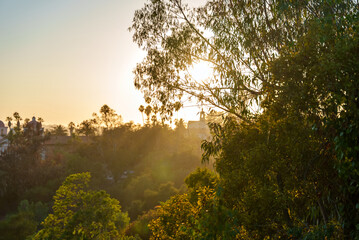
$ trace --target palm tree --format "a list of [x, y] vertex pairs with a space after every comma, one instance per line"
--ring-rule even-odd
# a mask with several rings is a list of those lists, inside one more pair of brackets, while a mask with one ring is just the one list
[[149, 104], [145, 109], [144, 111], [147, 116], [147, 121], [149, 124], [150, 120], [150, 115], [152, 111], [152, 108]]
[[8, 123], [9, 130], [11, 130], [11, 124], [12, 126], [11, 120], [12, 122], [12, 117], [7, 117], [6, 120]]
[[137, 109], [141, 112], [143, 123], [144, 125], [144, 118], [143, 113], [145, 109], [143, 105], [140, 105], [139, 109]]
[[65, 127], [61, 125], [56, 125], [55, 128], [54, 126], [50, 132], [52, 135], [59, 136], [67, 136], [67, 131]]
[[68, 125], [68, 129], [69, 129], [71, 137], [73, 134], [73, 132], [75, 128], [75, 123], [74, 122], [70, 122]]
[[38, 117], [37, 121], [41, 123], [45, 122], [44, 121], [43, 118], [39, 117]]

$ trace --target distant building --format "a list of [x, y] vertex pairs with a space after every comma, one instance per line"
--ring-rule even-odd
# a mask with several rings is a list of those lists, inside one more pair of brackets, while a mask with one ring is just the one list
[[42, 158], [43, 160], [50, 159], [54, 159], [54, 158], [58, 159], [63, 157], [62, 155], [66, 152], [72, 152], [74, 149], [74, 142], [78, 142], [85, 143], [89, 144], [93, 142], [91, 138], [86, 136], [76, 136], [76, 139], [72, 136], [50, 136], [50, 138], [44, 142], [44, 144], [42, 154]]
[[199, 137], [200, 139], [204, 140], [209, 138], [210, 136], [210, 132], [205, 118], [205, 114], [203, 110], [200, 113], [200, 120], [198, 121], [188, 121], [187, 129], [190, 136], [191, 135], [195, 135]]
[[4, 121], [3, 123], [0, 119], [0, 154], [4, 152], [7, 149], [8, 145], [8, 141], [5, 137], [7, 136], [7, 131], [8, 127], [5, 126]]
[[4, 123], [0, 120], [0, 138], [2, 136], [6, 136], [7, 135], [7, 131], [8, 127], [6, 127]]
[[35, 117], [33, 117], [32, 120], [24, 124], [22, 130], [19, 120], [15, 127], [11, 129], [11, 123], [10, 121], [7, 128], [0, 119], [0, 155], [7, 151], [9, 147], [10, 143], [8, 138], [10, 138], [10, 133], [14, 135], [17, 129], [22, 131], [25, 137], [41, 139], [42, 144], [39, 152], [41, 160], [46, 160], [50, 159], [61, 160], [65, 152], [71, 152], [75, 150], [74, 143], [77, 142], [91, 144], [93, 141], [91, 137], [85, 136], [61, 136], [51, 135], [49, 136], [44, 134], [44, 129], [41, 122], [37, 121]]
[[27, 134], [33, 136], [42, 136], [44, 132], [44, 128], [42, 127], [42, 123], [37, 121], [35, 117], [33, 117], [31, 121], [26, 124], [25, 123], [24, 130], [24, 134]]
[[[0, 119], [0, 154], [4, 153], [7, 150], [9, 146], [9, 142], [8, 137], [7, 139], [8, 134], [13, 133], [15, 132], [14, 128], [11, 128], [11, 123], [10, 121], [7, 128], [4, 123]], [[25, 125], [23, 129], [24, 130], [24, 134], [27, 134], [33, 136], [43, 136], [44, 130], [42, 126], [41, 122], [36, 121], [36, 117], [33, 117], [31, 121], [26, 124]], [[20, 129], [20, 121], [18, 121], [15, 127]]]

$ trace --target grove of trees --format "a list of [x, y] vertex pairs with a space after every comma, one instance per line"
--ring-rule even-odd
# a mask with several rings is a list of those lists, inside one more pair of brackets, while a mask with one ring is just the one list
[[[135, 13], [131, 28], [134, 42], [148, 54], [136, 67], [134, 85], [143, 93], [147, 106], [139, 106], [144, 122], [143, 126], [122, 122], [121, 117], [105, 104], [92, 118], [79, 124], [70, 123], [71, 141], [67, 148], [60, 148], [53, 157], [44, 161], [40, 160], [41, 147], [46, 139], [42, 136], [28, 136], [22, 132], [19, 113], [14, 114], [17, 124], [9, 138], [10, 144], [9, 150], [0, 156], [0, 211], [3, 217], [0, 223], [1, 239], [190, 239], [359, 239], [359, 4], [357, 0], [209, 0], [201, 7], [191, 8], [180, 0], [151, 0]], [[200, 139], [189, 135], [181, 120], [174, 129], [165, 124], [187, 99], [195, 99], [217, 115], [209, 123], [211, 138], [200, 143]], [[199, 62], [207, 62], [212, 70], [210, 79], [201, 82], [195, 81], [188, 70]], [[55, 127], [52, 134], [64, 135], [62, 127]], [[208, 164], [210, 168], [198, 168], [202, 154], [202, 164]]]
[[[201, 164], [200, 157], [200, 138], [188, 134], [181, 120], [174, 129], [154, 121], [150, 121], [144, 126], [121, 122], [114, 110], [105, 105], [93, 119], [84, 121], [91, 122], [90, 129], [94, 129], [91, 134], [81, 131], [82, 125], [69, 124], [73, 135], [67, 135], [66, 129], [60, 125], [36, 135], [27, 132], [18, 113], [20, 123], [6, 137], [9, 142], [9, 146], [6, 151], [0, 154], [0, 211], [1, 215], [0, 226], [0, 239], [117, 239], [124, 238], [126, 233], [129, 239], [133, 239], [142, 232], [129, 226], [130, 218], [133, 222], [140, 216], [174, 195], [185, 191], [184, 178]], [[51, 144], [51, 154], [47, 154], [48, 142], [52, 139], [66, 139], [57, 145]], [[146, 234], [149, 234], [148, 223], [151, 218], [140, 224]]]
[[[134, 40], [148, 55], [135, 69], [135, 86], [159, 108], [163, 117], [169, 117], [186, 95], [212, 106], [214, 110], [223, 112], [223, 122], [210, 124], [213, 139], [202, 144], [204, 162], [213, 156], [219, 180], [212, 206], [230, 210], [225, 220], [211, 226], [218, 229], [216, 236], [202, 237], [207, 225], [224, 213], [218, 210], [208, 211], [205, 220], [191, 219], [192, 206], [186, 196], [174, 198], [162, 206], [159, 219], [152, 223], [161, 233], [155, 232], [153, 239], [161, 238], [161, 234], [166, 234], [165, 239], [187, 238], [192, 239], [234, 239], [262, 239], [273, 238], [296, 239], [359, 239], [359, 177], [358, 173], [359, 155], [359, 107], [358, 0], [295, 0], [291, 1], [273, 0], [210, 0], [200, 8], [191, 8], [178, 0], [158, 0], [148, 2], [143, 8], [136, 11], [131, 28]], [[209, 81], [195, 82], [188, 71], [191, 66], [201, 61], [209, 64], [213, 70]], [[227, 236], [228, 223], [235, 234], [231, 237]], [[184, 223], [181, 227], [172, 226], [177, 221]], [[184, 214], [175, 214], [177, 210]]]

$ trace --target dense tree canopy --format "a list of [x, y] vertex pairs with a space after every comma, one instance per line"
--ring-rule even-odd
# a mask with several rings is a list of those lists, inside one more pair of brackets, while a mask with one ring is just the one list
[[119, 238], [121, 233], [129, 222], [127, 214], [122, 212], [118, 200], [111, 198], [105, 191], [90, 191], [86, 189], [90, 179], [90, 173], [80, 173], [71, 175], [66, 179], [62, 186], [58, 189], [54, 198], [53, 214], [51, 214], [44, 220], [43, 225], [44, 228], [37, 233], [34, 239], [112, 239]]
[[[148, 55], [135, 69], [135, 86], [144, 93], [146, 106], [140, 106], [139, 111], [147, 117], [143, 127], [131, 123], [123, 124], [119, 115], [105, 104], [92, 119], [83, 121], [75, 130], [75, 123], [68, 124], [72, 136], [66, 145], [54, 149], [54, 155], [48, 160], [41, 160], [44, 136], [29, 134], [21, 127], [22, 117], [14, 112], [15, 125], [8, 120], [13, 129], [8, 136], [9, 148], [0, 158], [0, 211], [6, 216], [0, 223], [3, 238], [23, 238], [38, 232], [34, 239], [114, 239], [122, 237], [123, 232], [149, 239], [359, 239], [359, 78], [359, 6], [356, 0], [211, 0], [201, 7], [193, 9], [178, 0], [150, 0], [144, 7], [136, 11], [131, 28], [134, 40]], [[175, 130], [165, 125], [165, 121], [190, 97], [207, 104], [223, 116], [209, 121], [212, 138], [202, 142], [202, 162], [214, 161], [215, 172], [205, 169], [198, 169], [189, 175], [199, 164], [199, 139], [190, 135], [182, 121], [177, 121]], [[213, 68], [210, 79], [199, 82], [194, 80], [189, 69], [198, 62], [206, 62]], [[119, 200], [131, 219], [143, 214], [124, 231], [129, 219], [119, 206]], [[48, 205], [53, 205], [53, 211], [44, 221], [41, 229], [38, 224], [48, 214]], [[90, 172], [93, 177], [93, 188], [88, 188], [90, 173], [73, 174], [80, 172]], [[58, 187], [53, 204], [49, 198]], [[96, 189], [106, 189], [113, 198], [103, 191]], [[163, 122], [157, 120], [159, 113]]]
[[[222, 110], [226, 115], [223, 122], [210, 124], [214, 140], [203, 143], [204, 161], [213, 155], [216, 159], [216, 169], [220, 176], [220, 185], [225, 207], [236, 209], [238, 222], [252, 239], [260, 239], [272, 236], [288, 238], [292, 235], [298, 238], [321, 236], [339, 238], [340, 232], [334, 230], [339, 225], [347, 239], [359, 239], [358, 222], [359, 216], [358, 201], [359, 192], [358, 157], [359, 128], [358, 33], [358, 2], [354, 0], [300, 0], [288, 1], [276, 0], [234, 1], [213, 0], [193, 10], [178, 0], [153, 0], [135, 13], [132, 28], [134, 41], [147, 52], [147, 56], [135, 69], [135, 86], [143, 92], [145, 97], [151, 97], [153, 104], [161, 104], [161, 114], [170, 115], [181, 102], [183, 96], [188, 95]], [[193, 80], [187, 70], [198, 61], [208, 62], [213, 68], [212, 79], [200, 83]], [[324, 230], [319, 226], [333, 227], [331, 232]]]
[[[201, 164], [200, 157], [200, 139], [195, 135], [189, 135], [183, 125], [183, 121], [178, 123], [175, 129], [154, 121], [148, 123], [144, 126], [136, 125], [132, 123], [120, 123], [110, 120], [108, 129], [101, 121], [93, 125], [96, 135], [77, 137], [74, 132], [75, 124], [69, 124], [73, 131], [72, 136], [59, 138], [50, 134], [54, 139], [67, 140], [48, 144], [45, 136], [29, 134], [25, 134], [25, 129], [20, 127], [7, 136], [10, 143], [6, 151], [0, 155], [0, 211], [2, 218], [0, 222], [0, 239], [24, 239], [33, 236], [40, 231], [38, 238], [59, 238], [58, 234], [63, 234], [70, 238], [76, 238], [80, 235], [96, 234], [96, 230], [90, 226], [84, 230], [77, 224], [92, 225], [88, 221], [98, 220], [103, 224], [112, 219], [113, 215], [104, 214], [103, 218], [98, 216], [112, 207], [107, 204], [108, 196], [103, 190], [110, 193], [114, 204], [119, 199], [123, 213], [128, 211], [128, 215], [134, 222], [139, 215], [144, 214], [142, 218], [132, 224], [127, 232], [134, 235], [139, 234], [146, 239], [150, 233], [147, 225], [154, 215], [146, 212], [171, 196], [184, 191], [183, 182], [186, 176]], [[81, 177], [73, 174], [80, 172], [90, 172], [92, 177], [90, 188], [87, 188], [87, 175]], [[66, 204], [72, 199], [80, 205], [76, 207], [76, 212]], [[61, 207], [61, 212], [48, 210], [54, 204]], [[114, 235], [118, 230], [122, 236], [123, 226], [115, 226]], [[70, 235], [75, 228], [80, 229], [77, 236]], [[61, 199], [52, 197], [61, 191]], [[49, 215], [46, 221], [46, 227], [40, 223]], [[61, 218], [64, 212], [68, 213], [67, 218]], [[42, 157], [44, 150], [48, 151], [45, 158]], [[74, 178], [78, 180], [75, 184], [70, 183]], [[73, 221], [72, 225], [67, 225], [66, 221]], [[64, 181], [68, 175], [71, 180]], [[110, 108], [101, 108], [111, 112]], [[71, 190], [75, 186], [79, 191]], [[135, 237], [127, 239], [139, 239]]]
[[[305, 68], [296, 68], [300, 61], [311, 67], [311, 71], [321, 70], [311, 64], [320, 61], [322, 56], [334, 56], [327, 49], [345, 51], [350, 53], [349, 49], [341, 49], [334, 46], [354, 46], [355, 31], [352, 27], [356, 21], [357, 1], [281, 1], [277, 0], [263, 1], [208, 1], [205, 6], [195, 9], [191, 9], [178, 0], [152, 1], [136, 12], [130, 29], [134, 32], [133, 37], [134, 41], [147, 52], [146, 59], [136, 67], [135, 86], [143, 91], [146, 97], [153, 97], [152, 101], [161, 103], [163, 113], [174, 108], [185, 92], [242, 118], [248, 115], [250, 103], [254, 100], [260, 100], [264, 98], [272, 99], [287, 87], [285, 82], [277, 76], [273, 64], [279, 62], [286, 63], [279, 68], [282, 74], [290, 73], [295, 74], [309, 84], [309, 78], [314, 78]], [[205, 61], [213, 67], [213, 75], [209, 82], [202, 83], [193, 81], [187, 71], [191, 65], [199, 61]], [[298, 60], [294, 66], [285, 59], [294, 54]], [[294, 71], [281, 69], [288, 66], [293, 67]], [[299, 60], [299, 56], [305, 56], [309, 59]], [[325, 91], [326, 87], [321, 90], [318, 85], [318, 91]], [[335, 38], [339, 38], [340, 42], [334, 42]], [[354, 69], [354, 61], [349, 68]], [[293, 80], [286, 84], [295, 84]], [[319, 79], [312, 84], [317, 82], [324, 83]], [[325, 98], [328, 93], [324, 93], [322, 97]], [[300, 51], [305, 49], [309, 52]]]

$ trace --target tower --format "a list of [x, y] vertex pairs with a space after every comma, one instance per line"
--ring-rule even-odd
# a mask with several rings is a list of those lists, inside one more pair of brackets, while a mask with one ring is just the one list
[[4, 123], [0, 120], [0, 138], [1, 138], [7, 135], [7, 131], [8, 127], [6, 127]]
[[203, 107], [200, 113], [200, 121], [202, 122], [203, 121], [204, 123], [205, 119], [205, 112], [203, 111]]
[[36, 119], [34, 116], [31, 121], [27, 123], [24, 129], [25, 134], [33, 136], [38, 136], [43, 134], [43, 130], [41, 122], [36, 121]]

